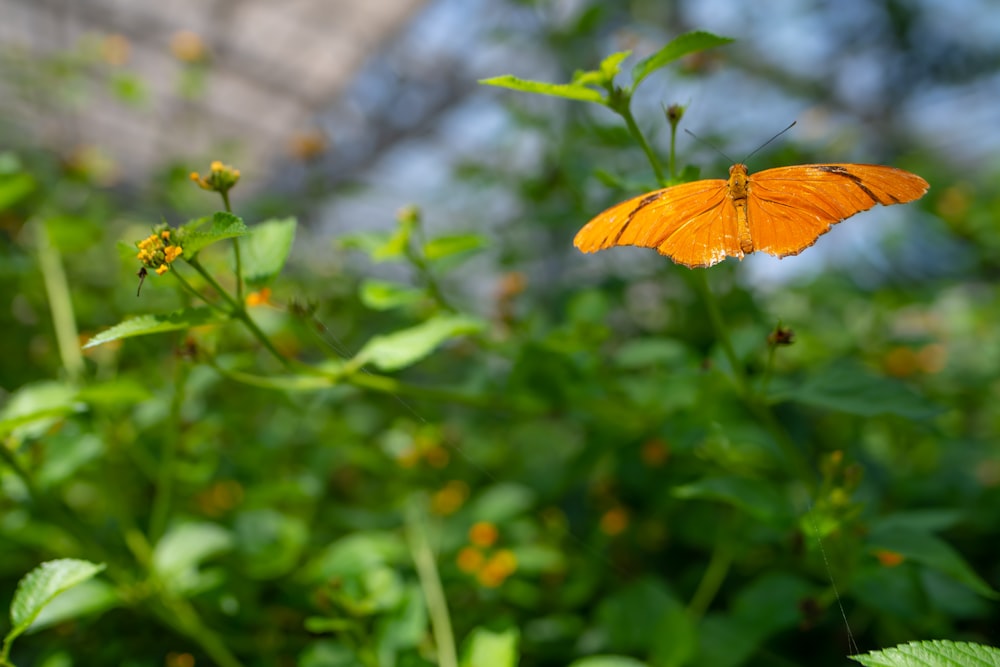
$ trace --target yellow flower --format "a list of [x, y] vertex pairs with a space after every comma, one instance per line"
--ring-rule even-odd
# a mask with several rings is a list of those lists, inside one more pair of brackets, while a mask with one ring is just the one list
[[181, 245], [168, 243], [170, 236], [170, 230], [163, 230], [153, 234], [146, 238], [137, 242], [136, 245], [139, 251], [135, 257], [147, 268], [155, 270], [158, 275], [162, 275], [169, 270], [169, 265], [175, 261], [183, 255], [183, 249]]
[[210, 172], [204, 176], [195, 171], [191, 172], [190, 179], [203, 189], [216, 192], [225, 193], [234, 187], [239, 180], [241, 175], [240, 170], [228, 165], [223, 164], [221, 161], [213, 161], [210, 166]]

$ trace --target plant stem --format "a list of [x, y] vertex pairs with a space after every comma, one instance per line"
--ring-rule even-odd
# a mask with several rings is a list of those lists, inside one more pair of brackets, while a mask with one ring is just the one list
[[280, 353], [267, 336], [250, 317], [244, 308], [241, 301], [235, 299], [208, 273], [196, 258], [190, 258], [188, 262], [231, 307], [230, 315], [241, 320], [264, 347], [287, 369], [291, 369], [292, 365], [289, 360]]
[[175, 371], [174, 391], [171, 398], [169, 422], [171, 426], [165, 430], [162, 458], [157, 467], [157, 474], [148, 530], [148, 540], [155, 545], [164, 533], [172, 504], [176, 457], [180, 444], [181, 409], [183, 402], [188, 374], [188, 365], [179, 362]]
[[[405, 250], [405, 254], [421, 275], [433, 299], [444, 309], [451, 312], [455, 312], [455, 310], [446, 299], [425, 258], [421, 252], [413, 248], [411, 244], [407, 242]], [[422, 238], [418, 240], [423, 241], [421, 224], [416, 225], [416, 234]]]
[[72, 381], [78, 380], [84, 370], [84, 365], [68, 282], [62, 263], [60, 253], [52, 244], [44, 221], [36, 218], [35, 223], [37, 251], [44, 284], [49, 305], [60, 356], [68, 377]]
[[458, 663], [453, 632], [446, 599], [436, 565], [435, 556], [430, 547], [426, 532], [426, 516], [423, 509], [425, 503], [410, 501], [406, 511], [406, 528], [412, 556], [427, 606], [437, 649], [437, 664], [441, 667], [457, 667]]
[[623, 117], [630, 133], [639, 144], [645, 153], [653, 170], [659, 185], [665, 182], [662, 168], [655, 154], [643, 135], [636, 122], [630, 109], [630, 103], [626, 102], [617, 107], [611, 107]]
[[692, 618], [699, 619], [705, 614], [725, 579], [732, 561], [732, 553], [727, 538], [723, 536], [715, 540], [715, 546], [710, 560], [696, 590], [689, 603], [687, 609]]
[[737, 356], [733, 347], [716, 298], [709, 285], [706, 270], [694, 269], [691, 276], [696, 288], [700, 294], [708, 314], [713, 331], [731, 367], [732, 376], [743, 397], [749, 396], [744, 370]]

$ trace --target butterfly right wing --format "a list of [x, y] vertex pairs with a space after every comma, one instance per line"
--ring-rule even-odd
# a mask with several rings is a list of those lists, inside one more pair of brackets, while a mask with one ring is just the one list
[[654, 248], [675, 261], [691, 268], [711, 266], [728, 256], [742, 257], [737, 231], [736, 211], [728, 195], [727, 180], [709, 179], [679, 185], [651, 192], [612, 206], [585, 225], [575, 237], [574, 245], [583, 252], [592, 252], [611, 247], [629, 245]]

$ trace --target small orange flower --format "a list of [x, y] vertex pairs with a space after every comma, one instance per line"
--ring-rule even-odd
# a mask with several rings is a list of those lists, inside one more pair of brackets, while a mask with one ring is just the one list
[[495, 544], [499, 535], [496, 525], [487, 521], [481, 521], [474, 524], [469, 530], [468, 534], [470, 542], [476, 546], [485, 547], [489, 547]]
[[470, 546], [467, 546], [460, 550], [457, 556], [456, 561], [459, 569], [466, 573], [471, 574], [478, 572], [485, 561], [485, 556], [480, 550]]
[[100, 50], [102, 59], [108, 64], [114, 66], [120, 66], [125, 64], [128, 60], [131, 46], [128, 38], [120, 34], [108, 34], [101, 43]]
[[648, 467], [660, 467], [665, 463], [669, 456], [669, 450], [666, 444], [660, 439], [653, 439], [645, 442], [642, 447], [641, 452], [641, 459]]
[[177, 31], [171, 38], [170, 43], [170, 50], [174, 57], [182, 62], [193, 63], [203, 61], [207, 54], [207, 50], [203, 40], [197, 33], [189, 30]]
[[446, 448], [439, 446], [434, 446], [424, 452], [424, 455], [427, 461], [432, 467], [440, 469], [446, 467], [450, 460], [450, 454]]
[[431, 508], [434, 513], [441, 515], [448, 515], [453, 513], [461, 507], [469, 496], [469, 488], [467, 484], [460, 480], [452, 480], [446, 484], [443, 488], [434, 493], [431, 499]]
[[247, 294], [245, 300], [247, 307], [255, 307], [269, 304], [272, 292], [269, 287], [265, 287], [257, 291]]
[[879, 549], [874, 552], [876, 557], [883, 566], [888, 567], [895, 567], [901, 564], [905, 560], [905, 556], [897, 552], [889, 550]]
[[604, 513], [600, 520], [600, 527], [601, 531], [610, 536], [615, 536], [621, 534], [627, 527], [629, 523], [629, 517], [627, 511], [622, 508], [613, 508]]
[[500, 549], [491, 556], [477, 573], [477, 579], [481, 585], [485, 587], [494, 588], [502, 584], [504, 580], [516, 571], [517, 565], [517, 561], [516, 557], [512, 551], [508, 549]]

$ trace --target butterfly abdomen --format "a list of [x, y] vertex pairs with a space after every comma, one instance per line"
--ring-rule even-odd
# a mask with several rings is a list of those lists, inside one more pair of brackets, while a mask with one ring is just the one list
[[744, 164], [734, 164], [730, 169], [730, 177], [728, 183], [728, 194], [736, 210], [737, 216], [737, 232], [740, 249], [745, 255], [754, 251], [747, 213], [747, 203], [749, 191], [749, 182], [747, 168]]

